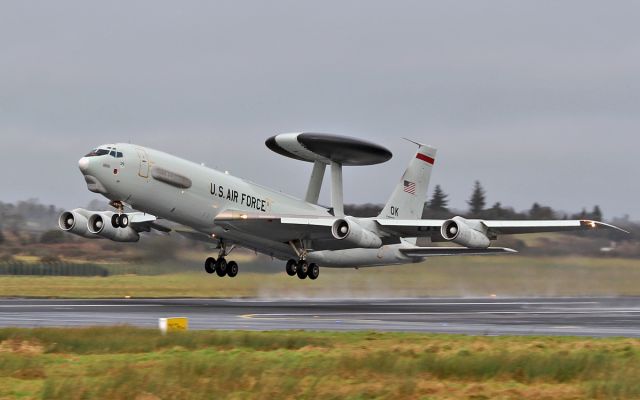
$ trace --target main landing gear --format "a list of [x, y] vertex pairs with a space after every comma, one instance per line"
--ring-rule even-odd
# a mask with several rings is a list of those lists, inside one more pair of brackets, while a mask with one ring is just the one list
[[228, 276], [232, 278], [237, 275], [239, 270], [237, 262], [233, 261], [227, 261], [225, 257], [230, 254], [234, 247], [233, 245], [228, 251], [223, 242], [220, 242], [220, 250], [219, 254], [218, 259], [211, 257], [207, 258], [205, 262], [204, 267], [205, 271], [210, 274], [216, 273], [220, 277]]
[[299, 279], [304, 279], [308, 277], [312, 280], [318, 279], [319, 273], [319, 266], [314, 263], [308, 263], [304, 260], [297, 261], [293, 259], [289, 259], [287, 263], [285, 268], [286, 272], [289, 276], [297, 275]]

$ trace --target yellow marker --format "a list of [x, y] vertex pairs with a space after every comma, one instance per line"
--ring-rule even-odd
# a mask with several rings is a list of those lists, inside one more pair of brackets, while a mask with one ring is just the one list
[[168, 318], [159, 318], [159, 328], [163, 334], [166, 334], [167, 332], [184, 331], [188, 330], [188, 318], [184, 317], [172, 317]]

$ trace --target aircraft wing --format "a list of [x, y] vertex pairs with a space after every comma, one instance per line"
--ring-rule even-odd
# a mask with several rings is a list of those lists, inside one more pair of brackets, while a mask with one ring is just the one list
[[[479, 221], [486, 227], [488, 235], [520, 234], [533, 233], [556, 232], [575, 231], [601, 229], [613, 229], [628, 233], [627, 231], [612, 225], [596, 221], [586, 220], [469, 220], [472, 221]], [[435, 239], [441, 238], [440, 229], [445, 220], [405, 220], [385, 219], [377, 218], [376, 221], [384, 231], [403, 237], [431, 237]]]
[[410, 247], [398, 249], [400, 252], [409, 257], [415, 257], [446, 256], [473, 255], [483, 255], [502, 254], [517, 253], [517, 251], [509, 248], [497, 247], [491, 247], [484, 249], [475, 249], [463, 247]]
[[[233, 210], [227, 210], [219, 214], [215, 219], [215, 223], [225, 228], [263, 237], [282, 242], [299, 239], [303, 240], [326, 239], [333, 239], [331, 232], [332, 225], [337, 219], [333, 216], [304, 216], [249, 213]], [[484, 227], [488, 236], [495, 236], [507, 234], [516, 234], [589, 230], [600, 229], [614, 229], [627, 232], [614, 226], [600, 222], [588, 220], [549, 220], [545, 221], [525, 220], [467, 220], [474, 223], [481, 223]], [[429, 237], [434, 241], [442, 241], [441, 228], [445, 220], [407, 220], [374, 218], [383, 236], [398, 237]]]
[[285, 242], [298, 239], [322, 239], [331, 238], [331, 227], [336, 218], [330, 215], [326, 217], [316, 216], [297, 216], [291, 215], [255, 214], [231, 210], [219, 213], [214, 220], [215, 224], [219, 225], [227, 229], [232, 229], [281, 242]]
[[139, 232], [148, 232], [153, 229], [166, 233], [170, 232], [172, 230], [169, 228], [164, 226], [157, 222], [158, 218], [150, 214], [135, 212], [137, 213], [130, 213], [130, 224], [132, 228]]

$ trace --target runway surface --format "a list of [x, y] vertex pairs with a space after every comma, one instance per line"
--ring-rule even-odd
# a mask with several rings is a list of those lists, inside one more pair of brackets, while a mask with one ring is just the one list
[[640, 337], [640, 298], [509, 298], [445, 299], [420, 298], [414, 299], [319, 300], [209, 299], [142, 299], [72, 300], [0, 299], [0, 326], [38, 327], [43, 326], [78, 326], [127, 324], [144, 327], [157, 327], [158, 318], [181, 316], [190, 318], [190, 329], [277, 330], [291, 329], [348, 331], [363, 330], [457, 333], [492, 335], [565, 335]]

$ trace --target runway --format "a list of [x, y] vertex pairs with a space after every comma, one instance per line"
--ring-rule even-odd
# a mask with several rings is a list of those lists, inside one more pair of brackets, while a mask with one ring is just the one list
[[370, 330], [387, 331], [455, 333], [486, 335], [575, 335], [601, 337], [608, 336], [640, 337], [640, 298], [476, 298], [472, 299], [417, 298], [413, 299], [314, 300], [218, 299], [138, 299], [74, 300], [0, 299], [0, 327], [80, 326], [126, 324], [144, 327], [156, 327], [160, 317], [188, 316], [191, 329], [258, 330], [286, 330], [290, 329], [348, 331]]

